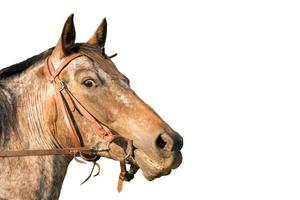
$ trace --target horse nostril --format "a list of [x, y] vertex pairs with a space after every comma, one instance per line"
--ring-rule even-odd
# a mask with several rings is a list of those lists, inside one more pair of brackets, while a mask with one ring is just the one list
[[165, 133], [161, 134], [160, 134], [156, 140], [156, 145], [159, 149], [168, 151], [172, 151], [173, 145], [174, 143], [172, 137]]
[[162, 138], [160, 134], [156, 141], [156, 144], [158, 148], [163, 149], [164, 149], [164, 148], [166, 144], [166, 143]]

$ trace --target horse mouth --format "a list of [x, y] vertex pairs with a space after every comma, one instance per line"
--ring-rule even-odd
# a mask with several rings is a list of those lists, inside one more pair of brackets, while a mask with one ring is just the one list
[[135, 149], [134, 151], [134, 155], [136, 162], [140, 168], [142, 172], [144, 177], [148, 180], [151, 181], [162, 176], [168, 175], [171, 173], [172, 169], [179, 167], [182, 161], [182, 156], [180, 152], [172, 152], [172, 154], [170, 157], [162, 159], [159, 161], [154, 160], [143, 151], [140, 149]]
[[133, 166], [137, 166], [141, 171], [143, 175], [147, 180], [151, 181], [162, 176], [165, 176], [170, 174], [172, 170], [178, 168], [182, 161], [182, 155], [180, 150], [169, 152], [165, 155], [161, 157], [157, 155], [151, 155], [147, 154], [144, 150], [137, 146], [132, 143], [129, 145], [128, 141], [124, 140], [122, 137], [118, 137], [114, 142], [110, 144], [109, 154], [106, 156], [115, 160], [121, 160], [125, 157], [127, 163]]

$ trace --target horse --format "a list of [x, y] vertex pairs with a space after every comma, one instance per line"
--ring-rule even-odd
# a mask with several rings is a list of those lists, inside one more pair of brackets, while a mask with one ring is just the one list
[[[17, 64], [4, 68], [0, 72], [0, 199], [18, 199], [22, 200], [41, 199], [58, 199], [66, 172], [69, 164], [74, 158], [79, 161], [92, 161], [97, 166], [96, 161], [101, 157], [112, 159], [120, 162], [121, 170], [118, 190], [122, 190], [122, 180], [128, 181], [132, 179], [136, 171], [140, 169], [144, 177], [150, 181], [168, 174], [182, 163], [183, 138], [166, 123], [161, 117], [132, 90], [128, 78], [120, 72], [112, 61], [112, 56], [108, 56], [105, 52], [105, 44], [107, 33], [107, 22], [104, 18], [91, 38], [86, 43], [75, 43], [76, 32], [72, 13], [67, 19], [56, 46]], [[131, 168], [127, 172], [125, 163], [130, 164]]]

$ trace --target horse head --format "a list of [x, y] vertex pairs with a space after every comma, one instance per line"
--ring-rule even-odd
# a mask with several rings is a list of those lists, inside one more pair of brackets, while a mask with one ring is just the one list
[[[75, 29], [73, 21], [73, 15], [71, 15], [66, 22], [58, 42], [49, 58], [56, 70], [67, 57], [75, 53], [79, 53], [83, 55], [74, 59], [60, 72], [59, 77], [80, 103], [90, 113], [109, 130], [112, 134], [121, 136], [109, 143], [110, 151], [99, 153], [99, 155], [119, 160], [125, 153], [129, 145], [129, 141], [132, 141], [132, 147], [131, 162], [135, 163], [141, 170], [146, 179], [151, 180], [170, 173], [172, 169], [178, 168], [182, 160], [182, 156], [180, 151], [183, 145], [183, 138], [175, 131], [148, 105], [138, 96], [130, 86], [128, 78], [120, 72], [110, 58], [104, 52], [107, 30], [107, 23], [105, 18], [87, 43], [75, 43]], [[47, 105], [53, 106], [46, 106], [45, 117], [50, 126], [55, 127], [55, 137], [60, 146], [64, 147], [72, 145], [72, 141], [67, 133], [67, 128], [65, 122], [62, 118], [53, 87], [48, 82], [49, 101]], [[73, 115], [77, 127], [76, 128], [79, 132], [82, 145], [87, 146], [97, 146], [106, 145], [107, 141], [97, 135], [93, 127], [89, 121], [84, 118], [80, 112], [75, 111]]]

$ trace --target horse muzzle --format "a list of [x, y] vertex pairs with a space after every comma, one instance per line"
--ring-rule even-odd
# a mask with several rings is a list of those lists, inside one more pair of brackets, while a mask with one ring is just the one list
[[135, 159], [143, 174], [146, 179], [150, 181], [160, 177], [163, 176], [168, 175], [171, 173], [172, 169], [175, 169], [180, 166], [180, 165], [182, 161], [182, 155], [180, 151], [176, 151], [172, 152], [170, 156], [167, 158], [163, 158], [158, 161], [154, 160], [140, 149], [135, 149], [134, 153], [135, 157]]

